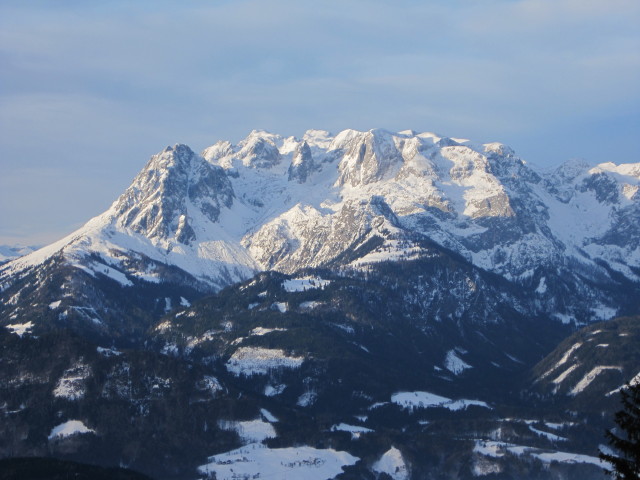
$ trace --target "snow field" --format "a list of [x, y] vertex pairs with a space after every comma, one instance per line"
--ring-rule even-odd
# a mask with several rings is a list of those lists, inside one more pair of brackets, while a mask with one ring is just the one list
[[405, 409], [412, 411], [416, 409], [442, 407], [454, 411], [462, 410], [472, 406], [477, 406], [490, 409], [491, 407], [485, 402], [477, 400], [462, 399], [454, 400], [431, 393], [427, 392], [415, 391], [417, 392], [400, 392], [392, 395], [391, 402]]
[[76, 434], [95, 433], [95, 431], [85, 426], [84, 423], [78, 420], [70, 420], [58, 425], [52, 429], [48, 437], [49, 440], [68, 437]]
[[323, 289], [332, 282], [318, 277], [306, 276], [308, 277], [294, 278], [289, 280], [285, 280], [282, 285], [285, 290], [286, 291], [291, 293], [296, 292], [302, 292], [307, 290], [318, 289]]
[[408, 480], [410, 475], [408, 468], [400, 451], [396, 447], [391, 447], [388, 451], [383, 454], [380, 459], [375, 462], [372, 467], [373, 471], [379, 473], [385, 473], [391, 476], [392, 480]]
[[221, 454], [209, 457], [209, 463], [198, 467], [198, 471], [203, 474], [215, 473], [217, 480], [235, 480], [241, 478], [263, 478], [271, 480], [290, 480], [294, 479], [315, 480], [326, 480], [331, 479], [343, 472], [343, 467], [355, 464], [360, 459], [346, 452], [329, 449], [318, 449], [306, 446], [271, 449], [259, 443], [252, 443], [243, 447]]
[[592, 464], [601, 467], [605, 467], [599, 458], [587, 455], [558, 451], [552, 452], [546, 451], [532, 447], [521, 446], [504, 442], [477, 440], [473, 452], [489, 457], [498, 458], [503, 456], [508, 452], [520, 456], [525, 456], [530, 455], [540, 460], [545, 463], [557, 462], [570, 464], [577, 463], [583, 463]]
[[245, 375], [243, 376], [262, 375], [267, 374], [271, 369], [288, 368], [292, 369], [300, 367], [304, 361], [304, 357], [299, 357], [287, 356], [283, 350], [279, 349], [270, 349], [258, 347], [241, 347], [235, 351], [225, 365], [228, 371], [236, 376]]
[[219, 427], [224, 430], [236, 431], [243, 442], [248, 443], [262, 442], [269, 438], [275, 438], [277, 435], [275, 430], [271, 423], [265, 422], [261, 419], [254, 419], [256, 420], [244, 421], [226, 421], [222, 420], [218, 422]]
[[351, 433], [352, 440], [360, 438], [361, 434], [373, 432], [374, 430], [365, 427], [359, 426], [350, 425], [345, 423], [342, 423], [334, 425], [330, 428], [330, 431], [342, 431]]
[[28, 322], [20, 324], [14, 324], [6, 325], [6, 328], [12, 332], [13, 333], [21, 337], [25, 334], [30, 333], [29, 330], [35, 325], [30, 321], [28, 321]]
[[569, 393], [569, 395], [574, 396], [582, 392], [594, 381], [596, 377], [602, 373], [607, 370], [615, 370], [622, 371], [622, 368], [618, 366], [597, 366], [587, 373], [574, 387]]

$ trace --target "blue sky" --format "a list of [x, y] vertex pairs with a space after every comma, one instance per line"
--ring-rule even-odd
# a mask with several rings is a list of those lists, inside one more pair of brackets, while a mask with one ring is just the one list
[[345, 128], [431, 131], [481, 142], [500, 141], [513, 147], [526, 161], [548, 167], [576, 157], [595, 162], [640, 162], [640, 3], [636, 0], [578, 0], [316, 1], [296, 0], [172, 1], [0, 0], [0, 243], [45, 243], [63, 236], [109, 207], [151, 156], [169, 144], [186, 143], [197, 151], [224, 138], [236, 143], [255, 128], [298, 137], [311, 128], [337, 132]]

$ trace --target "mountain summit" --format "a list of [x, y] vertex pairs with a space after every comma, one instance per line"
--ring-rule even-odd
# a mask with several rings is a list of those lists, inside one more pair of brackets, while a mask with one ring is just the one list
[[[363, 269], [380, 261], [416, 258], [430, 254], [422, 245], [425, 240], [455, 253], [477, 268], [491, 272], [529, 292], [532, 311], [567, 322], [584, 323], [626, 313], [629, 291], [637, 291], [640, 280], [640, 193], [640, 164], [586, 166], [584, 162], [571, 161], [551, 172], [533, 169], [510, 148], [500, 143], [474, 144], [466, 140], [410, 131], [395, 133], [379, 129], [363, 132], [348, 129], [336, 135], [310, 129], [301, 140], [256, 130], [236, 145], [221, 140], [198, 155], [185, 145], [170, 146], [154, 156], [110, 209], [61, 241], [0, 267], [0, 276], [3, 300], [2, 319], [20, 318], [19, 298], [26, 293], [15, 282], [45, 265], [71, 268], [60, 288], [73, 288], [74, 271], [126, 287], [175, 283], [202, 292], [212, 292], [268, 269], [289, 273], [305, 268]], [[42, 287], [51, 275], [40, 273], [34, 289]]]
[[625, 382], [637, 380], [640, 297], [640, 164], [591, 166], [574, 160], [548, 172], [533, 168], [501, 143], [478, 144], [429, 133], [345, 130], [336, 135], [313, 129], [299, 139], [256, 130], [236, 145], [221, 140], [198, 155], [185, 145], [169, 146], [153, 157], [109, 209], [63, 240], [0, 266], [0, 346], [4, 368], [0, 370], [0, 456], [46, 455], [135, 468], [160, 478], [193, 478], [198, 473], [225, 479], [271, 476], [279, 478], [453, 478], [602, 479], [601, 463], [596, 456], [605, 420]]

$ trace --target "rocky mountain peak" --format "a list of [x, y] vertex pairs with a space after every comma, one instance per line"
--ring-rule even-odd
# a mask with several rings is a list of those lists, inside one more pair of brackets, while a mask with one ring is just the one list
[[366, 132], [345, 131], [338, 135], [334, 140], [331, 148], [343, 151], [343, 156], [339, 166], [340, 174], [337, 184], [355, 186], [368, 184], [390, 178], [402, 167], [403, 158], [400, 152], [404, 140], [384, 130], [379, 129]]
[[200, 215], [212, 222], [217, 222], [222, 207], [231, 207], [233, 200], [233, 189], [223, 169], [208, 162], [185, 145], [177, 145], [173, 147], [168, 147], [160, 153], [153, 156], [131, 185], [112, 207], [113, 215], [121, 227], [132, 230], [151, 239], [166, 240], [173, 238], [181, 243], [186, 244], [195, 239], [195, 233], [190, 225], [193, 215]]
[[278, 164], [282, 158], [278, 147], [278, 143], [281, 139], [279, 135], [274, 135], [262, 130], [253, 130], [250, 135], [238, 144], [239, 150], [237, 153], [238, 158], [241, 159], [243, 165], [247, 167], [258, 168], [269, 168]]

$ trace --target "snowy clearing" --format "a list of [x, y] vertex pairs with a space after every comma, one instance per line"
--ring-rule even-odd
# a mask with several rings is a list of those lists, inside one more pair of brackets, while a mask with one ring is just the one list
[[394, 480], [409, 480], [409, 471], [401, 453], [397, 448], [391, 447], [388, 451], [383, 454], [380, 459], [373, 464], [372, 468], [375, 473], [386, 473]]
[[35, 325], [30, 321], [27, 322], [22, 324], [14, 324], [6, 325], [6, 328], [12, 332], [13, 333], [21, 337], [26, 333], [30, 333], [29, 330]]
[[271, 449], [259, 443], [253, 443], [235, 450], [209, 457], [209, 463], [198, 468], [201, 474], [215, 473], [218, 480], [232, 480], [240, 478], [267, 478], [271, 480], [290, 480], [295, 478], [309, 480], [328, 480], [343, 472], [343, 466], [354, 465], [359, 459], [346, 452], [329, 449], [316, 449], [308, 446]]
[[529, 424], [529, 428], [532, 432], [537, 434], [537, 435], [545, 437], [552, 441], [567, 441], [567, 438], [559, 436], [558, 435], [547, 432], [537, 429], [530, 425]]
[[96, 350], [99, 354], [105, 357], [119, 356], [123, 353], [114, 348], [106, 348], [97, 346]]
[[90, 429], [84, 425], [84, 423], [78, 420], [70, 420], [66, 422], [56, 426], [51, 431], [48, 437], [49, 441], [50, 440], [58, 438], [64, 438], [76, 434], [95, 433], [94, 430]]
[[258, 347], [242, 347], [237, 349], [225, 365], [228, 371], [237, 376], [243, 375], [247, 376], [268, 374], [271, 369], [286, 368], [297, 368], [301, 366], [305, 357], [299, 357], [287, 356], [283, 350], [279, 349], [270, 349]]
[[458, 357], [455, 350], [450, 350], [447, 354], [444, 363], [445, 368], [455, 375], [460, 375], [463, 371], [467, 369], [472, 368], [472, 366], [468, 364]]
[[58, 300], [58, 301], [51, 302], [48, 307], [50, 308], [48, 309], [54, 310], [60, 307], [61, 301], [62, 300]]
[[603, 464], [599, 458], [587, 455], [558, 451], [550, 452], [535, 448], [494, 441], [477, 440], [473, 452], [486, 456], [496, 458], [504, 456], [506, 452], [517, 455], [530, 455], [546, 463], [557, 462], [572, 464], [577, 463], [585, 463], [603, 467]]
[[235, 431], [239, 436], [243, 442], [249, 443], [262, 442], [269, 438], [275, 438], [277, 435], [275, 430], [271, 423], [265, 422], [261, 419], [254, 419], [256, 420], [244, 421], [227, 421], [221, 420], [217, 423], [219, 427], [224, 430]]
[[86, 388], [84, 380], [92, 373], [88, 365], [82, 364], [78, 364], [66, 370], [58, 381], [53, 393], [54, 397], [63, 398], [70, 400], [77, 400], [84, 397]]
[[261, 414], [266, 420], [267, 421], [271, 423], [276, 423], [279, 421], [277, 417], [275, 417], [272, 413], [267, 410], [263, 408], [259, 410]]
[[585, 375], [575, 386], [568, 395], [574, 396], [580, 393], [586, 389], [595, 379], [599, 375], [603, 372], [607, 370], [615, 370], [622, 371], [622, 368], [618, 366], [597, 366]]
[[271, 309], [274, 310], [280, 311], [280, 313], [286, 313], [288, 310], [288, 304], [284, 302], [276, 302], [271, 305]]
[[330, 431], [334, 432], [337, 431], [342, 431], [351, 433], [351, 440], [360, 438], [361, 434], [373, 432], [374, 430], [364, 427], [360, 426], [356, 426], [344, 423], [340, 423], [331, 427]]
[[307, 276], [309, 277], [293, 278], [295, 279], [285, 280], [282, 285], [285, 290], [286, 291], [291, 293], [296, 292], [302, 292], [307, 290], [318, 289], [323, 289], [332, 282], [319, 277], [315, 277]]
[[250, 331], [250, 336], [262, 336], [275, 331], [285, 331], [288, 329], [284, 328], [273, 328], [257, 327]]
[[300, 304], [300, 308], [304, 310], [310, 310], [314, 309], [319, 306], [322, 305], [322, 302], [314, 301], [305, 301], [307, 302], [303, 302]]
[[286, 385], [280, 384], [278, 385], [269, 385], [265, 386], [264, 393], [265, 396], [270, 397], [276, 396], [280, 394], [286, 389]]
[[399, 392], [391, 396], [391, 402], [411, 411], [418, 408], [430, 408], [441, 407], [446, 408], [452, 411], [464, 410], [470, 406], [477, 406], [490, 409], [491, 407], [485, 402], [477, 400], [462, 399], [454, 400], [431, 393], [418, 391], [416, 392]]

